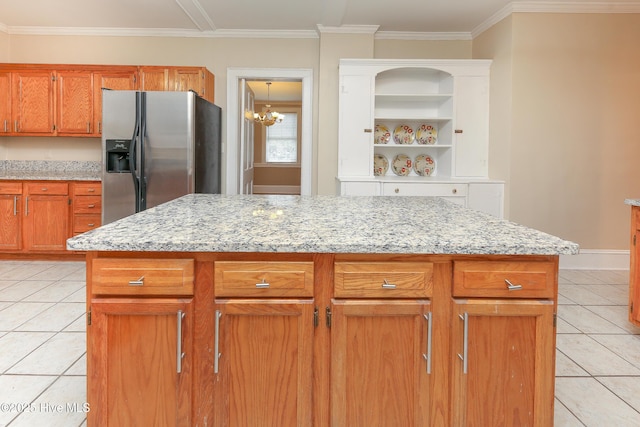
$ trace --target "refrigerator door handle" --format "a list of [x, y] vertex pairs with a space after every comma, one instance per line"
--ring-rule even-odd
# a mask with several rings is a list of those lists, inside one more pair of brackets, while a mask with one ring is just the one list
[[146, 92], [140, 92], [141, 106], [140, 111], [140, 130], [139, 135], [140, 147], [139, 151], [140, 155], [140, 168], [138, 176], [139, 182], [139, 210], [141, 211], [146, 210], [146, 203], [147, 197], [146, 191], [147, 185], [146, 172], [145, 168], [146, 164], [145, 152], [146, 136], [146, 118], [147, 114], [146, 103]]
[[136, 92], [135, 100], [136, 106], [136, 116], [133, 134], [131, 140], [129, 156], [129, 167], [132, 177], [135, 197], [136, 201], [135, 212], [139, 212], [139, 177], [137, 173], [137, 142], [140, 130], [140, 96], [139, 92]]

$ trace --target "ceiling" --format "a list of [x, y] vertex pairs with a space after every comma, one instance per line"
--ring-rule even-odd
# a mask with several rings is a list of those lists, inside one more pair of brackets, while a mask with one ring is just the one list
[[513, 11], [588, 11], [611, 12], [640, 11], [640, 0], [381, 0], [270, 0], [266, 1], [246, 0], [1, 0], [0, 5], [0, 31], [21, 34], [32, 32], [45, 33], [72, 33], [81, 29], [84, 35], [92, 31], [104, 34], [123, 32], [146, 35], [151, 33], [199, 36], [223, 36], [270, 32], [279, 32], [280, 36], [306, 34], [310, 37], [321, 28], [339, 28], [355, 26], [374, 26], [372, 31], [410, 33], [443, 33], [469, 35], [492, 19], [500, 18]]

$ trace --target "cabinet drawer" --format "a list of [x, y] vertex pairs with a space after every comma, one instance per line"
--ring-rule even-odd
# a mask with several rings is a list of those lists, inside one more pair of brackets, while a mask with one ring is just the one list
[[101, 203], [102, 201], [101, 196], [82, 196], [80, 197], [75, 197], [73, 205], [73, 213], [101, 213]]
[[85, 183], [75, 183], [73, 189], [73, 196], [83, 196], [85, 195], [90, 196], [100, 196], [102, 187], [100, 182], [89, 182]]
[[516, 298], [554, 298], [556, 290], [556, 280], [555, 265], [550, 262], [531, 262], [485, 261], [454, 261], [453, 292], [454, 297], [493, 297]]
[[216, 297], [244, 297], [248, 296], [277, 297], [285, 296], [292, 297], [313, 297], [314, 262], [264, 262], [222, 261], [215, 263], [215, 271], [214, 284]]
[[22, 183], [20, 182], [0, 182], [0, 195], [18, 195], [22, 194]]
[[140, 259], [107, 258], [103, 259], [94, 259], [92, 263], [92, 293], [98, 295], [176, 295], [185, 296], [193, 294], [194, 271], [194, 261], [190, 259]]
[[68, 195], [69, 191], [69, 184], [60, 182], [29, 182], [25, 184], [26, 191], [30, 195]]
[[335, 264], [334, 297], [381, 298], [420, 298], [432, 296], [433, 278], [433, 264], [416, 262], [339, 262]]
[[436, 184], [428, 183], [404, 183], [386, 182], [382, 184], [382, 191], [383, 195], [388, 196], [398, 195], [399, 196], [423, 196], [446, 197], [463, 197], [467, 196], [468, 190], [468, 184], [440, 183]]
[[73, 232], [74, 234], [78, 234], [83, 233], [98, 227], [101, 225], [101, 214], [83, 214], [81, 215], [74, 215]]

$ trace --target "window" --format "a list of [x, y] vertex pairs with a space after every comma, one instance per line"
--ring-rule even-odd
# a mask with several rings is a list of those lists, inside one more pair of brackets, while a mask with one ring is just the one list
[[294, 112], [287, 112], [283, 121], [275, 124], [266, 128], [266, 152], [265, 159], [267, 163], [298, 163], [298, 114]]

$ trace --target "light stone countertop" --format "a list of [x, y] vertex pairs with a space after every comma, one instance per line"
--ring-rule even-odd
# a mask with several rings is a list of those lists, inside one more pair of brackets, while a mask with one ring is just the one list
[[66, 244], [69, 250], [101, 251], [236, 252], [346, 253], [381, 254], [462, 254], [552, 255], [578, 253], [578, 245], [551, 235], [460, 206], [439, 198], [421, 197], [261, 196], [237, 196], [190, 194], [69, 239]]
[[633, 206], [640, 206], [640, 199], [625, 199], [625, 204]]
[[60, 161], [2, 160], [0, 163], [0, 179], [5, 180], [51, 180], [74, 181], [101, 181], [101, 162], [87, 161]]

